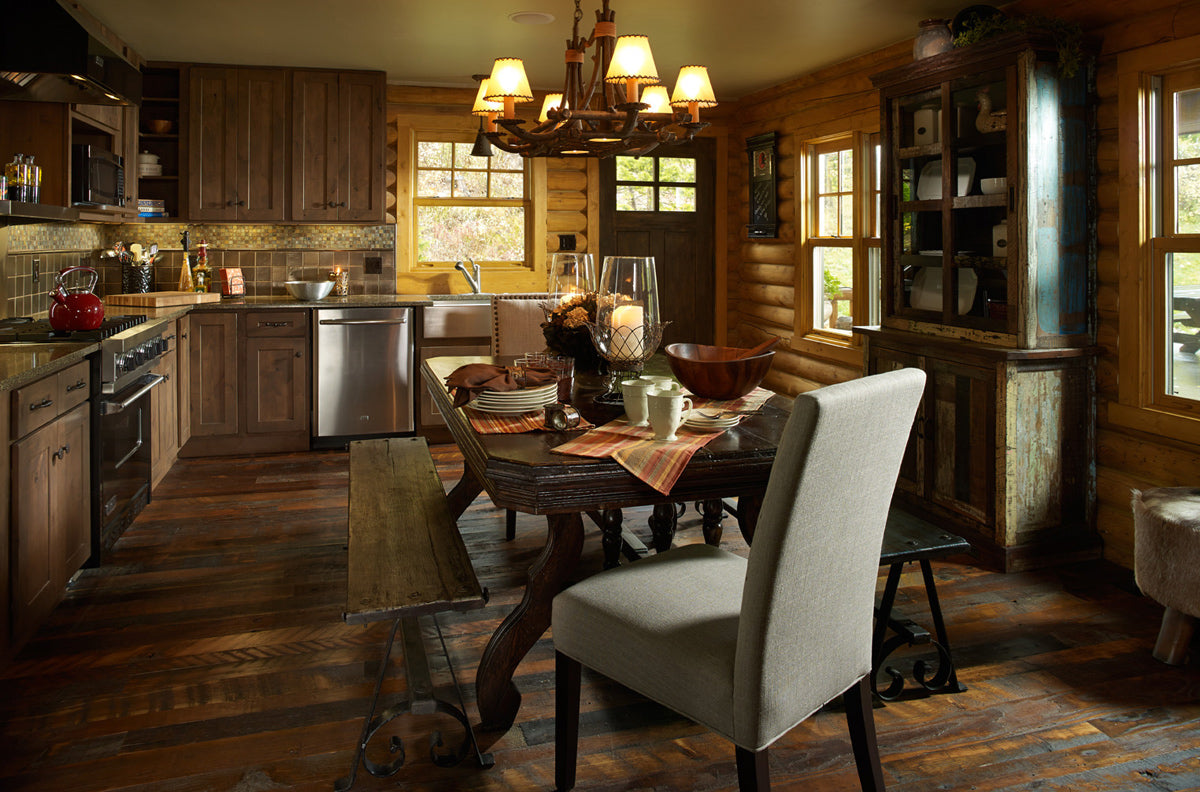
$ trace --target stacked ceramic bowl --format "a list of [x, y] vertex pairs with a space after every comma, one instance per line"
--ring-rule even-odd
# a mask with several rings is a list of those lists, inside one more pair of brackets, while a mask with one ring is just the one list
[[698, 409], [692, 409], [685, 419], [685, 425], [697, 431], [720, 432], [737, 425], [740, 419], [739, 415], [731, 413]]
[[504, 392], [488, 391], [481, 392], [472, 404], [475, 409], [488, 413], [502, 415], [518, 415], [523, 413], [541, 409], [557, 401], [557, 383], [553, 382], [545, 386]]
[[140, 177], [155, 176], [161, 176], [163, 172], [163, 166], [160, 164], [158, 156], [147, 152], [143, 152], [138, 155], [138, 174]]

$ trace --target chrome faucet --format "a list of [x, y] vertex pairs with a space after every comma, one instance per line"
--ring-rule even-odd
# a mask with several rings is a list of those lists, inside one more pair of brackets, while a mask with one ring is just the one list
[[466, 267], [462, 261], [456, 262], [455, 269], [461, 272], [471, 288], [473, 294], [481, 294], [481, 288], [480, 265], [475, 263], [473, 259], [468, 258], [473, 271], [473, 275], [467, 271]]

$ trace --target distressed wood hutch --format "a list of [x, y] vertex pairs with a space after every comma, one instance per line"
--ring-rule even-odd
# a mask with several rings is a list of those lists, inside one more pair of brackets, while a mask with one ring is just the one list
[[1087, 66], [1068, 78], [1060, 72], [1051, 38], [1020, 34], [925, 59], [873, 77], [881, 94], [883, 258], [883, 307], [880, 326], [854, 328], [863, 338], [867, 373], [909, 366], [925, 369], [929, 379], [897, 486], [897, 500], [908, 508], [969, 538], [985, 563], [1005, 570], [1032, 568], [1097, 554], [1099, 544], [1093, 529], [1094, 487], [1091, 210], [1091, 149]]

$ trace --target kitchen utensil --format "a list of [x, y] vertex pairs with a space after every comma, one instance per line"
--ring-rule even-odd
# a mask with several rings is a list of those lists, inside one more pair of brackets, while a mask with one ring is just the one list
[[[55, 287], [49, 294], [53, 302], [49, 308], [48, 320], [55, 331], [74, 331], [93, 330], [99, 328], [103, 320], [104, 314], [103, 302], [93, 293], [98, 280], [98, 272], [91, 267], [77, 266], [62, 270], [57, 275]], [[68, 287], [64, 281], [65, 276], [77, 272], [88, 273], [88, 281], [86, 285]]]
[[750, 358], [762, 354], [771, 349], [781, 341], [781, 337], [776, 336], [768, 339], [749, 349], [738, 355], [736, 359], [741, 359]]

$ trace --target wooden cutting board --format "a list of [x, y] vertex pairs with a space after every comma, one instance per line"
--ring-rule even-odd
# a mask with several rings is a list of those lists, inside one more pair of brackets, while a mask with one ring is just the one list
[[104, 302], [111, 305], [133, 306], [157, 308], [211, 302], [219, 302], [221, 298], [220, 293], [204, 293], [180, 291], [162, 291], [146, 293], [107, 295]]

